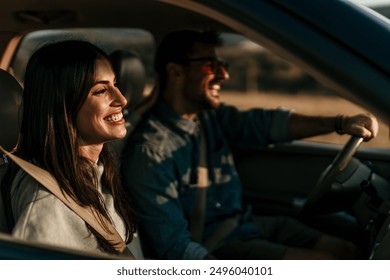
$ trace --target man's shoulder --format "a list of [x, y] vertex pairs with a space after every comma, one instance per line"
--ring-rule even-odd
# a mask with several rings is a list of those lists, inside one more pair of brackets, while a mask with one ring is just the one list
[[161, 119], [151, 115], [144, 119], [136, 128], [129, 137], [128, 144], [129, 145], [136, 149], [146, 150], [162, 153], [167, 152], [173, 144], [177, 142], [177, 139], [181, 138], [170, 125], [170, 124]]
[[167, 138], [170, 131], [169, 127], [162, 121], [153, 116], [149, 116], [149, 117], [144, 119], [138, 124], [136, 128], [133, 132], [129, 137], [132, 142], [136, 142], [140, 144], [144, 143], [144, 144], [152, 142], [156, 139], [160, 140]]

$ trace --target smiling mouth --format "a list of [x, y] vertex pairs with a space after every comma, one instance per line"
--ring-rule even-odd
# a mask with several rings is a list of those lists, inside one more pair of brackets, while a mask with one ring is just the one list
[[119, 113], [113, 114], [109, 116], [104, 118], [105, 121], [112, 123], [118, 122], [123, 120], [123, 113], [121, 112]]
[[210, 89], [212, 91], [211, 95], [215, 97], [218, 97], [219, 95], [219, 91], [221, 88], [222, 87], [218, 84], [215, 84], [211, 86]]

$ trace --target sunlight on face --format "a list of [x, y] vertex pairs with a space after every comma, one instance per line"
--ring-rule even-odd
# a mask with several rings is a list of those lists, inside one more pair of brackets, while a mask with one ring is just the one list
[[76, 124], [82, 145], [98, 145], [102, 146], [107, 141], [123, 138], [126, 134], [125, 121], [123, 117], [122, 110], [127, 102], [115, 84], [116, 80], [115, 75], [110, 64], [107, 60], [101, 59], [96, 61], [96, 68], [94, 85], [90, 90], [87, 97], [80, 110], [77, 116]]
[[[213, 45], [201, 43], [194, 44], [190, 59], [194, 59], [186, 69], [186, 83], [183, 90], [188, 104], [196, 110], [200, 110], [212, 108], [217, 108], [220, 104], [220, 100], [219, 93], [224, 82], [229, 79], [229, 75], [227, 69], [219, 66], [215, 69], [214, 64], [218, 57]], [[215, 58], [215, 60], [212, 59], [208, 60], [200, 60], [204, 57]]]

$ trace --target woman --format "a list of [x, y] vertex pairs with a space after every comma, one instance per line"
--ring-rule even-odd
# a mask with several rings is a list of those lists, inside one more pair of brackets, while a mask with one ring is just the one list
[[[25, 75], [23, 99], [23, 109], [20, 136], [15, 154], [45, 169], [55, 177], [64, 193], [70, 196], [80, 205], [93, 207], [98, 213], [98, 220], [105, 229], [104, 218], [112, 223], [122, 237], [127, 242], [131, 241], [135, 230], [135, 220], [122, 188], [112, 153], [107, 142], [124, 137], [126, 133], [125, 122], [121, 111], [127, 102], [116, 86], [115, 74], [106, 54], [95, 46], [89, 43], [80, 41], [65, 41], [41, 47], [29, 60]], [[75, 213], [22, 170], [13, 165], [8, 174], [8, 182], [12, 182], [10, 192], [12, 211], [15, 222], [12, 233], [15, 237], [58, 245], [81, 250], [116, 253], [116, 249], [88, 225]]]

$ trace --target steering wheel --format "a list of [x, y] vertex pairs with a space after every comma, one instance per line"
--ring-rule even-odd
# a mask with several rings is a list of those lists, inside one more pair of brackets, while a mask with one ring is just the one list
[[352, 136], [337, 155], [332, 162], [322, 173], [316, 185], [311, 192], [308, 197], [301, 211], [301, 214], [305, 214], [309, 213], [318, 208], [317, 204], [328, 194], [331, 192], [331, 186], [336, 178], [344, 169], [348, 164], [352, 158], [354, 154], [364, 139], [356, 136]]

